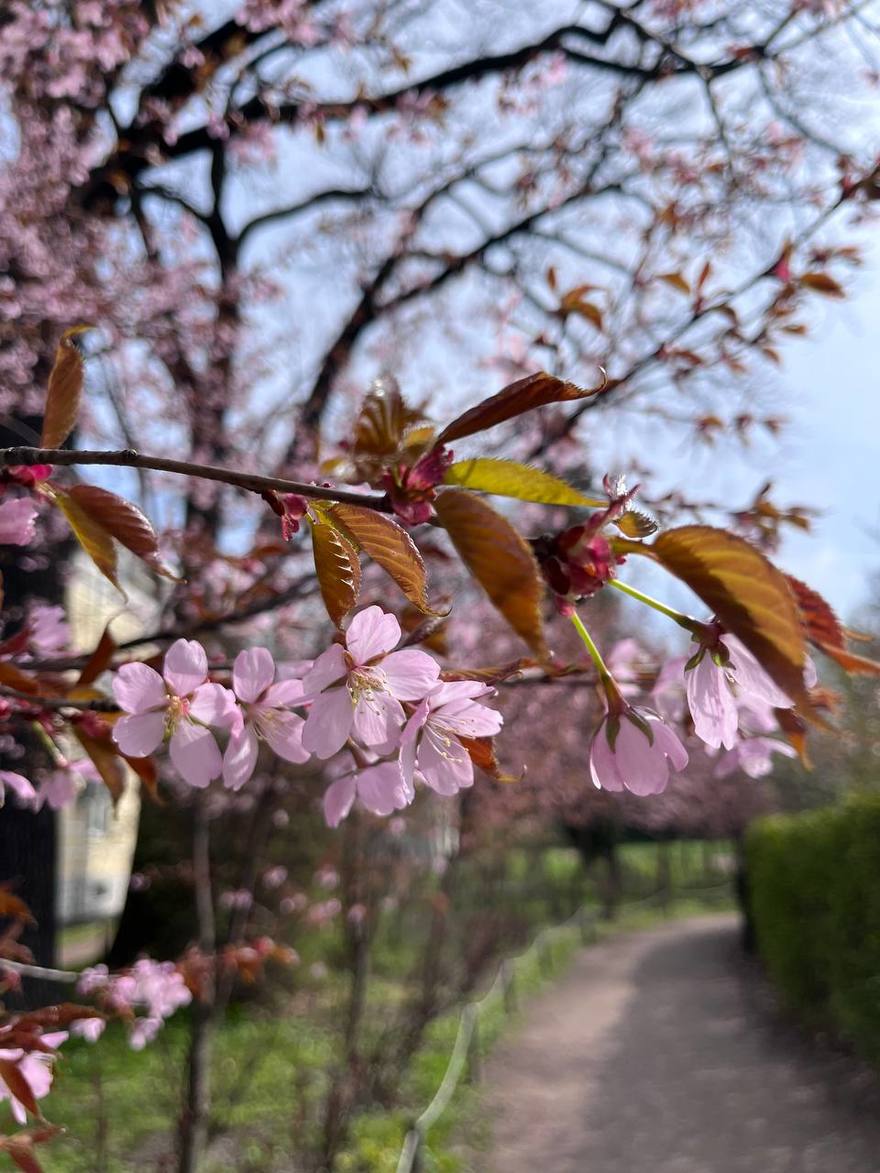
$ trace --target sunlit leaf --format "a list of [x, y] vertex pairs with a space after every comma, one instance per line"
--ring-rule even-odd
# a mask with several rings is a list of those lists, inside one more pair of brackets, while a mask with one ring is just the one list
[[618, 527], [627, 537], [638, 539], [644, 538], [656, 532], [659, 528], [655, 519], [642, 510], [629, 509], [616, 522]]
[[339, 524], [344, 534], [386, 571], [397, 584], [407, 599], [425, 613], [432, 614], [436, 613], [428, 602], [426, 570], [421, 555], [408, 533], [389, 517], [364, 507], [339, 503], [328, 510], [333, 522]]
[[332, 523], [325, 512], [315, 510], [316, 520], [311, 523], [312, 546], [315, 568], [319, 586], [326, 609], [333, 622], [338, 628], [345, 617], [357, 603], [361, 581], [361, 567], [356, 547]]
[[101, 638], [80, 673], [77, 684], [81, 686], [93, 683], [110, 665], [117, 646], [107, 626], [102, 634]]
[[554, 403], [578, 400], [597, 394], [602, 388], [584, 389], [544, 372], [538, 372], [511, 384], [495, 395], [483, 401], [454, 419], [439, 435], [438, 443], [448, 444], [456, 440], [488, 429], [539, 407]]
[[421, 414], [407, 405], [395, 380], [389, 376], [383, 376], [375, 382], [365, 397], [355, 425], [353, 450], [358, 454], [383, 455], [393, 455], [401, 445], [404, 433], [408, 426], [422, 419]]
[[541, 659], [547, 656], [541, 609], [544, 590], [539, 568], [529, 545], [507, 519], [497, 512], [483, 499], [461, 489], [449, 489], [438, 494], [435, 504], [436, 513], [465, 565], [509, 624]]
[[150, 522], [138, 507], [113, 493], [93, 485], [80, 484], [67, 491], [83, 512], [158, 574], [176, 581], [180, 581], [161, 558], [157, 536]]
[[117, 553], [113, 538], [107, 530], [97, 521], [72, 497], [65, 491], [55, 488], [54, 500], [66, 517], [77, 540], [101, 572], [117, 589], [122, 590], [118, 580]]
[[691, 525], [665, 531], [652, 544], [650, 551], [664, 567], [683, 581], [704, 601], [725, 627], [745, 644], [780, 688], [794, 701], [810, 707], [802, 677], [807, 654], [805, 635], [794, 594], [784, 575], [757, 549], [744, 539], [720, 529], [699, 525]]
[[89, 327], [79, 326], [65, 331], [57, 347], [55, 361], [50, 375], [41, 438], [41, 446], [47, 448], [57, 448], [62, 445], [76, 425], [81, 399], [84, 380], [84, 361], [75, 339]]
[[467, 751], [474, 765], [498, 782], [507, 783], [514, 783], [522, 780], [525, 773], [525, 767], [517, 776], [502, 770], [495, 753], [494, 739], [489, 737], [477, 738], [468, 738], [460, 735], [459, 739]]
[[547, 504], [574, 506], [605, 507], [608, 502], [586, 496], [563, 480], [549, 473], [511, 460], [479, 457], [453, 463], [445, 472], [444, 483], [483, 492]]
[[819, 649], [847, 672], [866, 675], [880, 675], [880, 662], [851, 652], [847, 646], [845, 632], [832, 608], [820, 594], [793, 576], [785, 576], [794, 593], [808, 639]]

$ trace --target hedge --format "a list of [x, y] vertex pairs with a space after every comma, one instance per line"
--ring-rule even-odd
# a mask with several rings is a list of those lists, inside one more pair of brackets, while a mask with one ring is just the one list
[[870, 1059], [880, 1062], [880, 795], [854, 797], [839, 805], [793, 816], [773, 816], [755, 822], [747, 837], [746, 853], [750, 908], [758, 951], [786, 1003], [814, 1024], [832, 1027]]

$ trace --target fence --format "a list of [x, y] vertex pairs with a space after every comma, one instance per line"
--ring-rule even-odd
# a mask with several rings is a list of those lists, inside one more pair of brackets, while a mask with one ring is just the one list
[[[500, 991], [505, 1012], [511, 1013], [516, 1009], [516, 964], [531, 953], [537, 953], [539, 966], [546, 976], [552, 971], [552, 939], [577, 924], [583, 945], [594, 943], [598, 936], [599, 911], [582, 906], [567, 920], [541, 930], [524, 952], [501, 963], [492, 985], [482, 997], [465, 1004], [460, 1014], [458, 1030], [445, 1074], [432, 1100], [407, 1131], [395, 1173], [421, 1173], [427, 1134], [445, 1112], [466, 1072], [473, 1082], [479, 1077], [479, 1024], [482, 1008]], [[641, 899], [625, 902], [620, 908], [630, 911], [653, 906], [668, 907], [671, 896], [665, 889]], [[727, 879], [717, 884], [678, 892], [672, 899], [693, 896], [703, 896], [731, 889], [731, 882]]]

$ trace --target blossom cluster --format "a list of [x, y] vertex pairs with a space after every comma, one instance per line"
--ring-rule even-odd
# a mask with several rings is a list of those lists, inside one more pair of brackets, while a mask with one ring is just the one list
[[384, 816], [413, 802], [416, 781], [448, 796], [473, 783], [473, 764], [463, 739], [492, 736], [501, 729], [502, 716], [482, 703], [493, 689], [474, 681], [442, 681], [438, 662], [422, 649], [398, 648], [402, 634], [398, 620], [374, 604], [355, 614], [348, 627], [344, 644], [334, 643], [313, 661], [279, 667], [267, 648], [257, 647], [240, 652], [233, 663], [230, 688], [210, 679], [206, 650], [195, 640], [178, 639], [165, 654], [162, 673], [139, 661], [124, 665], [113, 675], [112, 690], [123, 715], [113, 727], [113, 739], [125, 757], [145, 758], [167, 741], [170, 760], [185, 783], [202, 789], [221, 776], [226, 787], [237, 791], [253, 776], [261, 743], [285, 761], [302, 764], [314, 756], [322, 760], [336, 758], [332, 768], [336, 776], [324, 797], [325, 818], [334, 827], [348, 814], [357, 798], [371, 812]]
[[[181, 1007], [189, 1004], [193, 997], [179, 969], [171, 962], [160, 962], [142, 957], [129, 970], [111, 974], [104, 964], [82, 970], [76, 989], [80, 995], [94, 997], [105, 1011], [124, 1018], [129, 1023], [129, 1042], [134, 1049], [139, 1050], [152, 1041], [165, 1020]], [[79, 1019], [72, 1025], [72, 1032], [94, 1043], [104, 1031], [105, 1020], [99, 1017]], [[137, 1010], [145, 1011], [138, 1016]]]

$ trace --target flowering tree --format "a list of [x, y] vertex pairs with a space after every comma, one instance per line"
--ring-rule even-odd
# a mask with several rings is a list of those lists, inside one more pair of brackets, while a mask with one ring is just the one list
[[[247, 917], [219, 949], [210, 886], [209, 803], [326, 761], [322, 807], [334, 827], [360, 809], [382, 818], [411, 804], [418, 785], [448, 796], [473, 785], [476, 770], [503, 779], [492, 740], [502, 727], [491, 693], [517, 679], [599, 695], [585, 786], [650, 798], [679, 784], [689, 733], [754, 775], [795, 746], [828, 705], [807, 658], [808, 642], [850, 671], [878, 671], [851, 651], [830, 607], [768, 560], [780, 525], [805, 523], [760, 492], [751, 504], [694, 501], [687, 485], [671, 497], [637, 490], [600, 470], [614, 409], [629, 406], [709, 442], [782, 425], [748, 378], [779, 360], [778, 342], [802, 331], [805, 299], [842, 296], [841, 271], [858, 258], [828, 227], [865, 218], [877, 187], [873, 145], [828, 137], [812, 97], [872, 61], [873, 33], [862, 4], [589, 3], [575, 22], [562, 7], [486, 4], [463, 46], [447, 33], [458, 9], [444, 3], [247, 3], [210, 24], [184, 4], [11, 3], [0, 22], [10, 144], [0, 178], [0, 239], [7, 276], [0, 301], [0, 366], [7, 423], [25, 442], [1, 450], [0, 540], [26, 560], [61, 533], [72, 534], [99, 571], [121, 591], [133, 557], [160, 580], [146, 631], [121, 646], [109, 631], [88, 653], [70, 652], [51, 612], [15, 597], [0, 653], [6, 767], [0, 776], [11, 805], [50, 808], [71, 800], [73, 771], [92, 769], [117, 797], [129, 767], [153, 795], [161, 788], [192, 809], [199, 940], [177, 966], [89, 974], [80, 992], [96, 1002], [7, 1017], [0, 1080], [26, 1126], [1, 1143], [22, 1169], [51, 1132], [38, 1107], [64, 1030], [96, 1036], [106, 1015], [126, 1017], [140, 1043], [189, 995], [196, 1023], [208, 1021], [229, 974], [276, 947], [247, 940]], [[636, 695], [591, 634], [589, 610], [607, 589], [661, 612], [683, 630], [681, 654]], [[431, 650], [465, 574], [521, 642], [512, 662], [499, 663], [488, 648]], [[695, 618], [647, 596], [619, 576], [629, 559], [648, 559], [693, 590], [706, 613]], [[194, 1040], [179, 1167], [193, 1170], [205, 1135], [207, 1035]], [[10, 982], [31, 964], [20, 942], [29, 910], [8, 890], [1, 954]], [[474, 371], [499, 367], [514, 382], [480, 400]], [[408, 395], [387, 375], [359, 400], [375, 368], [394, 366]], [[570, 626], [586, 651], [561, 655], [560, 626]], [[515, 514], [486, 498], [530, 503]]]

